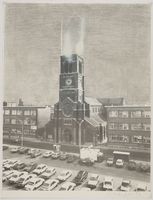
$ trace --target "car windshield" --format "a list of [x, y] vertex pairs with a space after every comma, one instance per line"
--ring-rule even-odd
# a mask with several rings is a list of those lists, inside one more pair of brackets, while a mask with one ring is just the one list
[[90, 180], [94, 180], [93, 181], [98, 179], [96, 178], [98, 177], [90, 177]]
[[18, 175], [14, 175], [11, 177], [15, 178], [19, 176]]
[[106, 186], [107, 185], [111, 185], [111, 182], [109, 181], [105, 181]]
[[44, 186], [45, 187], [49, 187], [49, 184], [48, 183], [44, 183], [43, 187]]
[[43, 168], [41, 168], [41, 167], [37, 167], [38, 170]]
[[83, 172], [79, 172], [77, 176], [79, 178], [81, 178], [83, 174]]
[[25, 178], [21, 178], [18, 180], [23, 181], [25, 180]]
[[62, 191], [63, 191], [67, 189], [63, 187], [59, 189], [61, 190]]
[[51, 173], [52, 170], [46, 170], [46, 173]]
[[65, 176], [66, 174], [66, 172], [62, 172], [61, 171], [60, 176]]
[[34, 182], [29, 182], [28, 185], [34, 185]]
[[129, 185], [129, 183], [127, 182], [122, 182], [122, 186], [124, 187], [128, 187]]

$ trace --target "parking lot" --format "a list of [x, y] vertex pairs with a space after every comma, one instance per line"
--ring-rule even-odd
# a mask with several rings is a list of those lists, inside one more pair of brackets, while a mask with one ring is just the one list
[[[147, 186], [148, 190], [150, 190], [150, 174], [137, 172], [138, 171], [130, 171], [124, 168], [117, 168], [113, 166], [111, 167], [106, 166], [106, 162], [104, 161], [101, 163], [97, 163], [92, 166], [86, 167], [88, 166], [81, 166], [78, 162], [78, 160], [76, 160], [72, 163], [67, 163], [66, 160], [60, 161], [62, 160], [49, 158], [44, 158], [42, 155], [46, 150], [41, 150], [41, 155], [37, 157], [35, 158], [31, 158], [28, 154], [11, 153], [9, 148], [8, 150], [3, 151], [3, 159], [14, 159], [19, 160], [25, 162], [23, 163], [35, 162], [38, 164], [45, 164], [49, 167], [55, 167], [56, 169], [56, 174], [51, 177], [51, 179], [56, 179], [59, 174], [63, 169], [65, 170], [67, 169], [72, 171], [72, 176], [70, 177], [65, 181], [70, 182], [71, 182], [80, 170], [83, 170], [88, 171], [88, 177], [81, 185], [77, 186], [74, 190], [79, 190], [83, 187], [86, 187], [90, 176], [94, 173], [99, 175], [99, 183], [96, 188], [93, 189], [97, 191], [101, 190], [101, 185], [103, 182], [104, 178], [108, 176], [113, 178], [113, 189], [114, 191], [119, 190], [119, 188], [123, 179], [126, 179], [131, 181], [131, 187], [130, 191], [134, 191], [139, 183], [140, 183]], [[19, 190], [14, 185], [10, 185], [6, 180], [3, 184], [3, 190]], [[60, 183], [54, 190], [58, 190], [62, 187], [60, 186], [64, 183]]]

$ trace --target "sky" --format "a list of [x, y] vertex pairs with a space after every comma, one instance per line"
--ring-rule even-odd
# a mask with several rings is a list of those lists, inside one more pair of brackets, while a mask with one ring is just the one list
[[56, 5], [50, 4], [7, 4], [5, 11], [5, 26], [4, 77], [4, 99], [7, 101], [18, 101], [19, 98], [22, 98], [25, 104], [46, 105], [52, 105], [58, 101], [59, 91], [59, 76], [61, 48], [61, 24], [70, 18], [76, 16], [83, 19], [84, 28], [83, 47], [84, 50], [82, 55], [84, 59], [85, 91], [86, 96], [101, 98], [112, 97], [125, 97], [127, 104], [150, 104], [150, 12], [150, 5], [110, 5], [70, 4], [60, 4]]

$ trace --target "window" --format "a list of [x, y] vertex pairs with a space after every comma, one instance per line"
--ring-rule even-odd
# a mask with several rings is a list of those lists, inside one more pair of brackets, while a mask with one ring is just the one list
[[11, 129], [11, 133], [14, 134], [16, 134], [16, 129]]
[[151, 118], [151, 112], [149, 111], [143, 111], [142, 114], [143, 117], [147, 118]]
[[132, 139], [132, 143], [142, 143], [142, 136], [133, 136]]
[[144, 135], [143, 139], [143, 143], [148, 144], [150, 144], [150, 137], [145, 137]]
[[110, 135], [109, 140], [111, 142], [121, 142], [128, 143], [129, 141], [129, 137], [128, 136], [124, 136], [123, 134], [123, 136], [119, 135]]
[[4, 120], [4, 124], [10, 124], [10, 119], [6, 118]]
[[16, 110], [12, 110], [12, 115], [16, 115], [17, 111]]
[[31, 115], [36, 116], [36, 110], [31, 110]]
[[141, 123], [137, 124], [131, 124], [131, 130], [143, 130], [143, 127]]
[[25, 135], [29, 135], [29, 130], [27, 129], [25, 129], [24, 132]]
[[22, 115], [22, 110], [17, 110], [17, 115]]
[[16, 124], [16, 119], [11, 119], [11, 124]]
[[64, 119], [64, 124], [67, 125], [71, 125], [72, 124], [72, 120], [70, 119]]
[[128, 118], [128, 111], [119, 111], [119, 117], [122, 118]]
[[117, 123], [109, 123], [109, 129], [114, 130], [118, 129], [118, 127]]
[[82, 64], [80, 60], [79, 63], [79, 73], [82, 73]]
[[150, 124], [143, 124], [144, 130], [146, 131], [150, 131], [151, 129]]
[[109, 113], [109, 117], [118, 117], [118, 111], [110, 111]]
[[36, 121], [31, 119], [31, 125], [36, 125]]
[[128, 130], [129, 128], [128, 124], [119, 124], [119, 130]]
[[22, 134], [22, 130], [21, 129], [17, 129], [17, 134]]
[[131, 114], [131, 118], [141, 118], [141, 111], [132, 111]]
[[16, 120], [17, 124], [21, 124], [20, 125], [22, 124], [22, 120], [20, 119], [18, 119]]
[[10, 113], [10, 109], [9, 111], [8, 109], [4, 111], [5, 115], [9, 115]]
[[30, 125], [30, 120], [31, 119], [27, 118], [25, 119], [24, 120], [24, 124], [26, 125]]
[[24, 113], [24, 115], [30, 115], [30, 113], [31, 115], [30, 110], [25, 110]]

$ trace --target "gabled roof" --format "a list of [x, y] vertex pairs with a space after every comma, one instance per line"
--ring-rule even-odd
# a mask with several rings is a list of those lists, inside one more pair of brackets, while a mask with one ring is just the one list
[[93, 116], [89, 117], [91, 118], [85, 117], [85, 120], [92, 125], [96, 127], [100, 125], [100, 124], [104, 125], [107, 123], [102, 119], [101, 119], [99, 115], [95, 115]]
[[85, 102], [88, 104], [92, 105], [96, 105], [101, 106], [102, 105], [100, 101], [99, 101], [95, 98], [89, 97], [85, 97]]
[[126, 99], [122, 98], [98, 98], [98, 100], [101, 104], [105, 106], [109, 106], [114, 105], [115, 106], [124, 105], [124, 100]]

